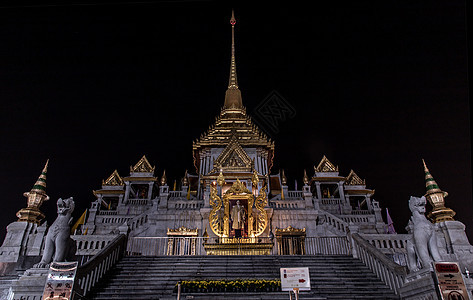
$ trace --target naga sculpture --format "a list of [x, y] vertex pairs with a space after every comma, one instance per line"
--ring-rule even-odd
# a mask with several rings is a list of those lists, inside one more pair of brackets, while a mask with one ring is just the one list
[[407, 240], [407, 246], [408, 268], [414, 272], [419, 270], [418, 261], [419, 260], [422, 268], [427, 268], [431, 265], [432, 261], [440, 261], [441, 259], [437, 245], [437, 239], [434, 225], [425, 217], [426, 198], [423, 196], [420, 198], [411, 196], [409, 202], [409, 207], [412, 213], [410, 220], [406, 228], [412, 235], [412, 240]]
[[48, 267], [51, 262], [62, 262], [66, 260], [67, 256], [74, 255], [75, 250], [73, 246], [74, 242], [70, 237], [70, 226], [72, 221], [72, 217], [71, 215], [75, 206], [72, 196], [71, 198], [63, 199], [59, 198], [57, 202], [57, 211], [58, 215], [56, 219], [49, 229], [45, 239], [45, 246], [41, 261], [33, 266], [35, 268], [43, 268]]

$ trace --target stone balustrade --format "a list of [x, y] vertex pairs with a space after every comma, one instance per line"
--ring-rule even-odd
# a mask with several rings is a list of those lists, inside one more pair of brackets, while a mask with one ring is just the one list
[[398, 295], [400, 294], [400, 288], [404, 285], [407, 272], [406, 267], [396, 264], [370, 243], [357, 233], [351, 234], [352, 246], [353, 247], [352, 252], [354, 257], [359, 259], [366, 265], [384, 282]]
[[302, 199], [304, 195], [303, 196], [303, 191], [288, 191], [287, 194], [287, 198], [295, 198]]
[[131, 198], [133, 199], [128, 199], [127, 204], [130, 205], [146, 205], [150, 204], [149, 200], [148, 199], [136, 198]]
[[372, 224], [376, 223], [375, 215], [374, 214], [372, 215], [346, 215], [340, 216], [341, 219], [348, 223], [352, 223], [357, 224], [361, 223], [366, 224]]
[[71, 237], [76, 243], [77, 248], [76, 255], [85, 256], [91, 256], [95, 255], [100, 251], [117, 236], [113, 235], [72, 235]]
[[342, 204], [343, 206], [343, 200], [339, 198], [323, 198], [321, 199], [320, 200], [320, 204], [323, 205], [337, 205]]
[[127, 239], [125, 235], [121, 234], [117, 236], [112, 236], [113, 239], [91, 259], [81, 266], [78, 267], [74, 283], [74, 291], [80, 299], [84, 299], [110, 269], [114, 267], [116, 263], [123, 257]]
[[291, 209], [303, 209], [305, 208], [305, 204], [304, 201], [298, 200], [272, 200], [268, 203], [271, 208], [278, 209], [286, 210]]
[[109, 215], [105, 216], [101, 215], [96, 217], [96, 223], [111, 224], [122, 224], [126, 222], [131, 219], [132, 219], [132, 216], [127, 216]]
[[97, 215], [118, 215], [118, 211], [114, 210], [99, 210], [101, 211], [97, 211]]
[[337, 230], [341, 233], [345, 234], [349, 232], [349, 224], [340, 218], [337, 217], [327, 212], [324, 212], [321, 216], [322, 220], [327, 224], [331, 226]]
[[173, 208], [179, 210], [183, 210], [187, 209], [194, 210], [203, 207], [203, 201], [191, 200], [169, 200], [168, 203], [168, 208]]

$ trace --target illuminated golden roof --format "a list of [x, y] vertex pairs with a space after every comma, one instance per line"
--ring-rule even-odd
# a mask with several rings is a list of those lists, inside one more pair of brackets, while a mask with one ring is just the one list
[[366, 185], [365, 180], [362, 180], [352, 169], [347, 177], [346, 184], [347, 185]]
[[317, 167], [314, 167], [316, 173], [317, 172], [338, 172], [338, 166], [333, 165], [327, 158], [325, 154]]
[[102, 181], [102, 186], [120, 186], [124, 185], [124, 183], [117, 170], [115, 170], [107, 179]]
[[150, 165], [150, 164], [145, 155], [143, 155], [143, 156], [138, 162], [135, 166], [129, 168], [131, 173], [135, 172], [144, 173], [153, 173], [155, 169], [155, 167]]

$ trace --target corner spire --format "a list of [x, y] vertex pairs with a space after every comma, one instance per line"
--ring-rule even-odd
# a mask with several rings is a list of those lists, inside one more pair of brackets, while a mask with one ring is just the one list
[[238, 87], [237, 78], [236, 67], [235, 50], [235, 46], [234, 29], [236, 22], [234, 15], [234, 11], [232, 9], [232, 16], [230, 20], [230, 23], [232, 27], [232, 33], [231, 56], [231, 60], [229, 81], [228, 88], [226, 92], [225, 99], [224, 108], [243, 108], [241, 96], [241, 93]]
[[444, 198], [448, 196], [448, 193], [441, 190], [434, 179], [426, 165], [425, 161], [422, 159], [424, 170], [426, 190], [425, 198], [432, 204], [433, 209], [429, 214], [428, 212], [428, 217], [435, 223], [446, 221], [454, 221], [453, 217], [456, 213], [451, 209], [446, 207]]
[[48, 159], [39, 177], [30, 192], [25, 192], [23, 195], [28, 198], [27, 203], [27, 208], [24, 208], [17, 212], [18, 221], [40, 224], [41, 220], [45, 218], [45, 216], [39, 209], [43, 202], [49, 200], [49, 197], [46, 193], [46, 180], [47, 170], [49, 161]]

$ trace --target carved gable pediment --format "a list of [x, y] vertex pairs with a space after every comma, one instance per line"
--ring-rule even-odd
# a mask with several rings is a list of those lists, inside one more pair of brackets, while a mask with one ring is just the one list
[[362, 180], [352, 169], [348, 176], [346, 182], [347, 185], [365, 185], [365, 180]]
[[333, 165], [327, 158], [325, 154], [317, 167], [315, 167], [315, 172], [338, 172], [338, 166]]
[[252, 161], [246, 152], [241, 146], [238, 142], [234, 135], [231, 140], [227, 146], [215, 161], [214, 164], [214, 170], [221, 168], [225, 171], [251, 171]]
[[130, 167], [130, 172], [132, 173], [136, 172], [141, 173], [153, 173], [155, 169], [155, 167], [150, 164], [145, 155], [143, 155], [143, 156], [138, 162], [138, 163], [134, 165], [136, 166]]
[[118, 173], [116, 169], [107, 179], [102, 181], [102, 186], [123, 186], [124, 184], [123, 180], [122, 179]]

